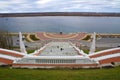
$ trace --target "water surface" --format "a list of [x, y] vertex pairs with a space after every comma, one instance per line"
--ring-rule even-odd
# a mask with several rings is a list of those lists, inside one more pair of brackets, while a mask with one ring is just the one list
[[40, 16], [36, 17], [8, 17], [0, 18], [0, 29], [5, 29], [11, 32], [20, 32], [18, 31], [25, 32], [38, 32], [42, 31], [49, 32], [63, 32], [67, 33], [72, 32], [92, 32], [109, 33], [120, 33], [120, 17], [88, 17], [72, 16], [48, 16], [40, 17], [42, 16], [38, 17]]

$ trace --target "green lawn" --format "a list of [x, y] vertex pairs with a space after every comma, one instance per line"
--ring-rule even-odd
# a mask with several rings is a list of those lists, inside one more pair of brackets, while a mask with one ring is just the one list
[[0, 68], [0, 80], [120, 80], [120, 67], [115, 67], [117, 68], [103, 69], [80, 69], [76, 70], [68, 69], [14, 69], [4, 68]]
[[27, 50], [28, 55], [29, 54], [34, 52], [36, 50]]
[[36, 38], [35, 34], [31, 34], [30, 37], [33, 41], [38, 41], [40, 39]]

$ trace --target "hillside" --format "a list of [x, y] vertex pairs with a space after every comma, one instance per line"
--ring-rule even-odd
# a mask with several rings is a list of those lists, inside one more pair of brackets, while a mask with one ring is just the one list
[[111, 17], [120, 17], [120, 13], [103, 13], [89, 12], [39, 12], [37, 13], [0, 13], [0, 17], [21, 17], [34, 16], [96, 16], [100, 17], [104, 16], [108, 17], [106, 16]]

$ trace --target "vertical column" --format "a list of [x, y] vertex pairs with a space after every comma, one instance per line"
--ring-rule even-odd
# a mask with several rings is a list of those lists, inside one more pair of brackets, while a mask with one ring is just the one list
[[92, 40], [90, 50], [89, 54], [91, 54], [95, 52], [95, 46], [96, 38], [96, 34], [95, 31], [92, 37]]
[[26, 51], [24, 43], [22, 39], [24, 38], [22, 38], [22, 34], [23, 33], [19, 32], [19, 43], [21, 52], [25, 53], [26, 55], [27, 53], [27, 51]]

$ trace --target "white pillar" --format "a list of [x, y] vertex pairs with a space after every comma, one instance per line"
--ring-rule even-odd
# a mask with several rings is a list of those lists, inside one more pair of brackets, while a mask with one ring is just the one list
[[95, 48], [96, 38], [96, 34], [95, 31], [92, 37], [92, 40], [90, 49], [89, 54], [91, 54], [95, 52]]
[[20, 51], [26, 54], [27, 54], [27, 51], [26, 51], [24, 43], [22, 39], [22, 34], [23, 33], [19, 32], [19, 39]]

